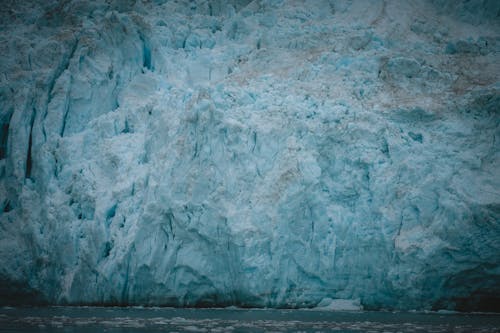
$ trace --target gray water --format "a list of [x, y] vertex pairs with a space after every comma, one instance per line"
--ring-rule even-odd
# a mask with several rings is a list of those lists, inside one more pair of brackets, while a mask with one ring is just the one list
[[5, 307], [0, 309], [0, 332], [111, 332], [229, 332], [391, 332], [500, 332], [500, 315], [485, 314], [402, 313], [382, 312], [335, 312], [304, 310], [248, 309], [188, 309], [158, 308], [70, 307], [15, 308]]

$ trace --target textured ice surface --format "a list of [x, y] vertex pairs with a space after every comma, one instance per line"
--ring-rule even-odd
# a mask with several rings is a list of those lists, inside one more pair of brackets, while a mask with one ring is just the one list
[[320, 301], [314, 309], [318, 310], [329, 311], [327, 310], [334, 311], [359, 311], [363, 310], [359, 299], [355, 300], [336, 299], [334, 300], [328, 297], [326, 297]]
[[63, 1], [5, 1], [0, 10], [0, 205], [0, 301], [119, 304], [220, 305], [314, 307], [324, 298], [358, 300], [366, 308], [491, 310], [500, 301], [500, 186], [499, 1], [384, 1], [380, 0], [334, 1], [82, 1]]

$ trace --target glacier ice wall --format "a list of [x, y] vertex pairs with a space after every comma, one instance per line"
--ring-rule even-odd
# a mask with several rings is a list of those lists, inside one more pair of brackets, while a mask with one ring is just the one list
[[0, 303], [43, 302], [62, 304], [136, 304], [190, 306], [228, 305], [282, 307], [311, 307], [325, 299], [359, 299], [365, 308], [495, 310], [500, 298], [500, 96], [499, 92], [500, 8], [499, 1], [392, 1], [388, 0], [326, 1], [237, 0], [229, 1], [6, 1], [0, 10], [0, 122]]

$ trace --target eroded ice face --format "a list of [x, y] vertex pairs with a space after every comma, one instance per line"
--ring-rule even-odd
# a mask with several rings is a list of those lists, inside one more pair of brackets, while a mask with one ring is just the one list
[[311, 307], [332, 299], [348, 300], [366, 308], [449, 308], [490, 310], [498, 299], [500, 250], [499, 186], [498, 39], [498, 2], [306, 1], [216, 1], [145, 3], [73, 1], [48, 3], [32, 1], [6, 5], [1, 12], [1, 111], [0, 188], [3, 210], [0, 216], [0, 294], [3, 300], [122, 304], [219, 305]]

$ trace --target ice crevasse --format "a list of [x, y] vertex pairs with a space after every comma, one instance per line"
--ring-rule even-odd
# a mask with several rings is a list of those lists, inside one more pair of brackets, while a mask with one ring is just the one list
[[500, 68], [500, 3], [496, 1], [407, 0], [305, 1], [258, 0], [206, 1], [31, 1], [4, 1], [0, 13], [0, 303], [98, 304], [198, 306], [309, 307], [355, 302], [366, 309], [441, 309], [497, 311], [500, 303]]

